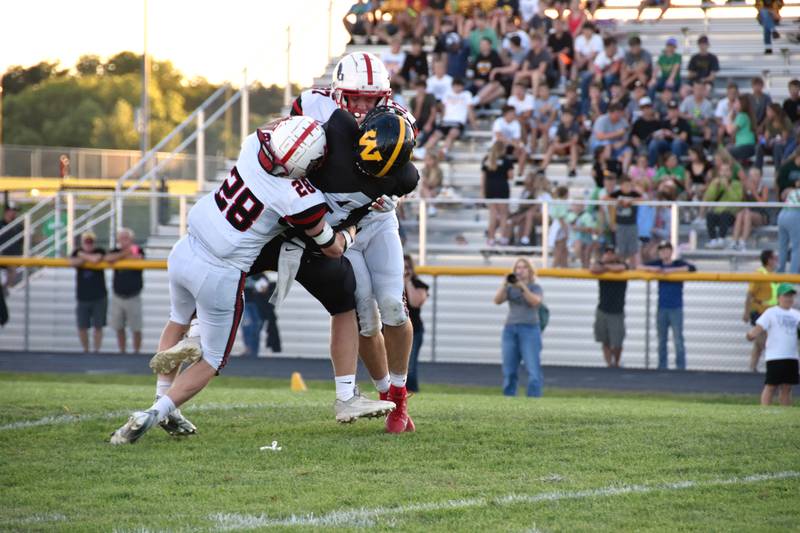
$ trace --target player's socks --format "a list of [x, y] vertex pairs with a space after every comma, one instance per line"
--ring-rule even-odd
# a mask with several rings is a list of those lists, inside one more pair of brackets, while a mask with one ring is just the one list
[[405, 387], [407, 379], [407, 374], [397, 374], [390, 372], [389, 375], [390, 380], [390, 384], [396, 387], [400, 388]]
[[351, 399], [355, 394], [355, 388], [356, 384], [355, 375], [343, 375], [335, 377], [336, 395], [337, 400], [345, 402]]
[[377, 379], [371, 378], [378, 392], [382, 394], [387, 393], [390, 387], [390, 377], [388, 374], [382, 378], [375, 380]]
[[169, 396], [165, 395], [159, 398], [151, 407], [150, 409], [155, 409], [158, 413], [158, 421], [160, 421], [167, 417], [176, 407], [174, 403]]
[[156, 385], [156, 399], [160, 398], [160, 397], [164, 396], [171, 386], [172, 385], [172, 381], [167, 380], [159, 378], [158, 377]]

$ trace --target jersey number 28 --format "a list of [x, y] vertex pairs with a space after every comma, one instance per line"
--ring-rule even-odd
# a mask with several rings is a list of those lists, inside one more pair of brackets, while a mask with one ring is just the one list
[[250, 189], [244, 186], [244, 182], [234, 166], [230, 175], [221, 185], [214, 195], [217, 206], [231, 225], [239, 231], [243, 232], [248, 230], [262, 213], [265, 205], [252, 193]]

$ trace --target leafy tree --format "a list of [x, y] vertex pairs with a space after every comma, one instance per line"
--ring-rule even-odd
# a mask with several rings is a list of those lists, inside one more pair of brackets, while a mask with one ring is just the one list
[[75, 67], [79, 75], [86, 76], [90, 76], [102, 74], [104, 70], [103, 68], [103, 64], [99, 56], [95, 55], [81, 55]]
[[59, 62], [49, 62], [43, 61], [30, 67], [14, 66], [10, 67], [3, 76], [2, 83], [3, 92], [6, 96], [16, 94], [23, 91], [27, 87], [36, 85], [54, 77], [61, 77], [67, 75], [67, 70], [58, 70]]

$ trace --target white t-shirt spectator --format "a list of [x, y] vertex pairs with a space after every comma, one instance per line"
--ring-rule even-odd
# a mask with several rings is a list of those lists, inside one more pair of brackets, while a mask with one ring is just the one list
[[715, 118], [722, 120], [724, 124], [729, 124], [729, 115], [731, 102], [730, 102], [727, 97], [720, 100], [717, 105], [714, 114]]
[[472, 101], [472, 95], [468, 91], [464, 90], [457, 94], [451, 90], [446, 93], [442, 99], [444, 110], [442, 121], [445, 124], [466, 124], [468, 115], [468, 111]]
[[453, 78], [446, 74], [440, 78], [432, 76], [427, 79], [426, 86], [426, 92], [434, 95], [434, 97], [440, 102], [446, 94], [451, 91]]
[[520, 47], [524, 50], [526, 54], [530, 49], [530, 39], [529, 35], [525, 32], [521, 30], [518, 30], [507, 33], [502, 42], [502, 46], [503, 50], [509, 51], [511, 48], [510, 38], [516, 34], [520, 39]]
[[601, 70], [605, 69], [616, 61], [621, 61], [624, 57], [624, 53], [618, 49], [616, 53], [613, 57], [609, 57], [604, 50], [596, 56], [594, 61], [594, 65], [597, 69]]
[[770, 361], [784, 359], [798, 359], [798, 325], [800, 321], [800, 311], [793, 308], [786, 310], [778, 306], [773, 306], [764, 311], [755, 323], [767, 332], [767, 338], [765, 352], [765, 360]]
[[588, 41], [582, 33], [576, 37], [574, 44], [574, 48], [577, 53], [585, 57], [589, 57], [593, 54], [600, 54], [604, 51], [603, 40], [598, 34], [593, 34], [591, 38]]
[[503, 116], [496, 119], [493, 124], [492, 131], [495, 136], [496, 141], [498, 133], [504, 136], [506, 140], [517, 140], [521, 139], [521, 126], [518, 120], [515, 119], [508, 123]]
[[532, 95], [527, 92], [521, 100], [514, 95], [509, 96], [506, 103], [511, 106], [515, 108], [516, 114], [519, 115], [526, 112], [532, 111], [534, 107], [534, 99]]
[[396, 54], [390, 51], [385, 51], [381, 56], [381, 60], [384, 64], [391, 78], [400, 72], [405, 61], [406, 55], [405, 51], [401, 51]]
[[519, 0], [519, 11], [521, 18], [523, 22], [528, 23], [534, 15], [538, 12], [539, 4], [539, 0]]

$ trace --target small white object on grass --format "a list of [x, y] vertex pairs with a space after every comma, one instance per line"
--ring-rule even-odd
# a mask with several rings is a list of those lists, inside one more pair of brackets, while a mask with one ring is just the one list
[[260, 447], [260, 451], [264, 451], [268, 450], [275, 451], [281, 451], [282, 447], [278, 446], [278, 442], [276, 441], [272, 441], [271, 445], [267, 446], [264, 446]]

